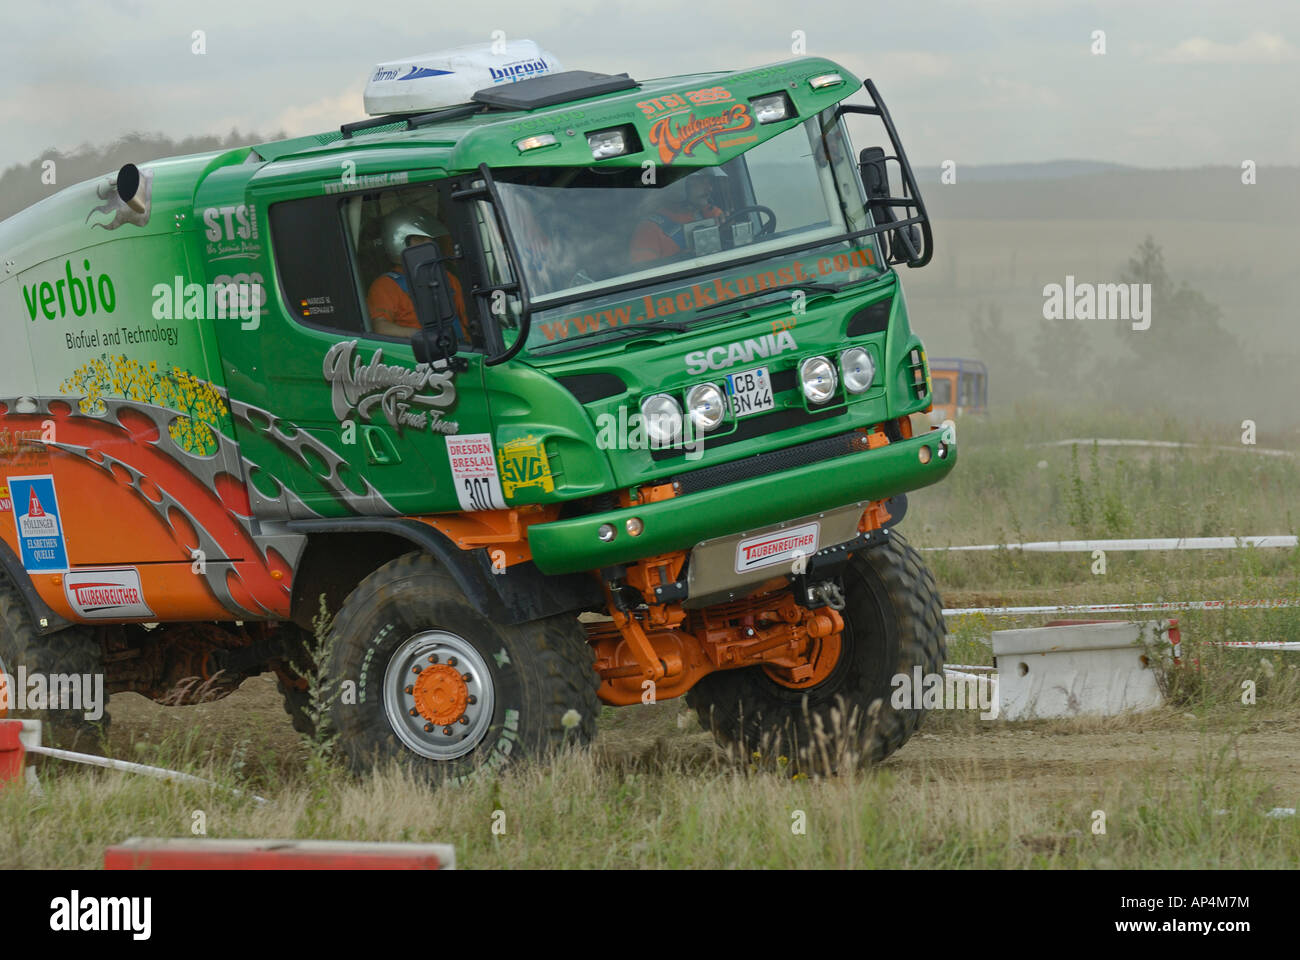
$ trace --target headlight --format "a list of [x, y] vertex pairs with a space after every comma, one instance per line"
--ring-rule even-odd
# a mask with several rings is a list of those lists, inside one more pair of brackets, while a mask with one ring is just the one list
[[677, 399], [667, 394], [656, 394], [644, 400], [641, 405], [641, 413], [646, 433], [652, 445], [661, 447], [673, 444], [681, 434], [682, 422], [682, 411]]
[[700, 431], [712, 431], [723, 421], [726, 407], [725, 396], [715, 383], [703, 383], [692, 387], [686, 397], [687, 410], [694, 426]]
[[843, 353], [840, 358], [840, 365], [846, 389], [850, 392], [856, 394], [864, 392], [870, 388], [874, 380], [875, 364], [869, 352], [861, 347], [853, 347]]
[[784, 120], [793, 116], [794, 112], [788, 98], [784, 92], [776, 93], [753, 98], [749, 101], [756, 119], [760, 125]]
[[558, 141], [554, 135], [550, 134], [538, 134], [519, 140], [515, 144], [520, 153], [522, 153], [532, 150], [557, 145]]
[[816, 90], [835, 86], [845, 83], [842, 75], [835, 73], [830, 73], [817, 76], [809, 80], [811, 87]]
[[594, 159], [599, 160], [622, 155], [628, 152], [627, 138], [622, 127], [592, 133], [587, 135], [587, 140]]
[[825, 356], [815, 356], [804, 360], [799, 366], [799, 379], [805, 396], [811, 403], [818, 404], [825, 403], [833, 397], [836, 389], [837, 379], [833, 364]]

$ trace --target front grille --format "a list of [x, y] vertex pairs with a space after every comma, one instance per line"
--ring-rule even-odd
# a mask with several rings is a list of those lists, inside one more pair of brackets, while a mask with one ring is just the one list
[[892, 301], [892, 295], [890, 297], [869, 305], [856, 312], [847, 323], [846, 336], [852, 338], [885, 331], [888, 327]]
[[841, 434], [677, 475], [672, 478], [680, 494], [693, 493], [746, 480], [759, 476], [788, 470], [809, 464], [843, 456], [866, 449], [865, 435], [855, 430]]
[[561, 375], [555, 380], [583, 403], [587, 404], [626, 392], [626, 384], [618, 376], [607, 373]]

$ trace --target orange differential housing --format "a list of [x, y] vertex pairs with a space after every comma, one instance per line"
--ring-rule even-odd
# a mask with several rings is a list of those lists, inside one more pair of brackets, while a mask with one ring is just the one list
[[[754, 594], [746, 598], [702, 609], [685, 610], [680, 604], [654, 604], [653, 585], [678, 581], [686, 558], [685, 551], [642, 560], [627, 567], [627, 583], [647, 600], [646, 608], [622, 610], [606, 586], [611, 621], [585, 624], [596, 658], [595, 669], [603, 680], [597, 695], [612, 706], [679, 697], [705, 676], [717, 670], [759, 666], [774, 682], [793, 689], [810, 689], [828, 677], [840, 659], [844, 621], [839, 612], [828, 607], [812, 610], [799, 604], [785, 575], [761, 584]], [[871, 503], [858, 526], [864, 531], [878, 528], [891, 518], [883, 503]]]

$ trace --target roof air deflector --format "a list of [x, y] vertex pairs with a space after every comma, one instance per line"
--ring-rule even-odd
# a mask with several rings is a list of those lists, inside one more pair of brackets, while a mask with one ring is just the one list
[[636, 89], [641, 85], [626, 74], [613, 75], [577, 70], [570, 70], [478, 90], [473, 95], [473, 100], [497, 109], [515, 111], [526, 111], [625, 90]]

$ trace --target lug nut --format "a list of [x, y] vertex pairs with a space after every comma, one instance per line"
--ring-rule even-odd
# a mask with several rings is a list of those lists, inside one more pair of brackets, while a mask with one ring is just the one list
[[436, 654], [428, 656], [428, 662], [431, 664], [436, 664], [439, 658]]
[[411, 716], [417, 716], [419, 712], [415, 707], [408, 709], [408, 714]]
[[416, 664], [411, 668], [413, 673], [419, 674], [422, 669], [420, 665]]
[[463, 714], [459, 717], [458, 722], [463, 725], [467, 725], [469, 721], [466, 715]]
[[425, 732], [432, 733], [435, 729], [434, 723], [425, 723], [424, 728]]
[[471, 673], [467, 672], [461, 675], [463, 680], [468, 683], [468, 682], [472, 682], [473, 678]]
[[453, 731], [452, 727], [448, 725], [449, 726], [444, 726], [442, 731], [444, 735], [448, 735], [448, 736], [452, 735]]
[[476, 704], [477, 700], [476, 695], [469, 695], [468, 699], [467, 704], [472, 705]]
[[447, 662], [447, 666], [456, 667], [458, 663], [457, 657], [450, 657]]
[[408, 685], [404, 688], [404, 692], [408, 695], [413, 695], [414, 691], [413, 685]]

